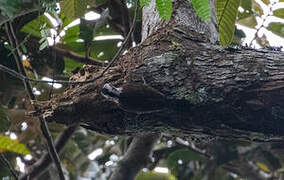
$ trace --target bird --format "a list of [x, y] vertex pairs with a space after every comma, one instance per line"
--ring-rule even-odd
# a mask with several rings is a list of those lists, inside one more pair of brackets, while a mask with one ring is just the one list
[[102, 95], [109, 100], [114, 102], [118, 104], [121, 109], [128, 112], [141, 113], [148, 113], [160, 111], [164, 109], [165, 108], [166, 100], [165, 96], [161, 93], [155, 89], [147, 85], [140, 83], [127, 83], [125, 84], [121, 87], [117, 88], [112, 85], [108, 83], [103, 86], [102, 93]]
[[103, 86], [101, 94], [106, 98], [111, 101], [115, 102], [121, 109], [125, 111], [139, 114], [150, 113], [160, 112], [168, 109], [182, 111], [188, 110], [191, 104], [188, 101], [184, 100], [169, 99], [162, 93], [157, 90], [146, 84], [138, 83], [124, 83], [121, 87], [117, 88], [108, 83]]

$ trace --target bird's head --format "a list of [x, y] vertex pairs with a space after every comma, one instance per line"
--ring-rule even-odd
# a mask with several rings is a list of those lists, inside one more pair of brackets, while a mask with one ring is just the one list
[[112, 85], [108, 83], [104, 85], [102, 89], [102, 95], [106, 98], [117, 103], [118, 103], [121, 92], [121, 88], [117, 88]]

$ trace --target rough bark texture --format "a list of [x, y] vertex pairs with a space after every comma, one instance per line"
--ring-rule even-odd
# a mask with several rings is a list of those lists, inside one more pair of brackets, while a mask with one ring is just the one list
[[[284, 56], [281, 52], [262, 49], [258, 50], [246, 48], [224, 48], [218, 45], [209, 43], [213, 41], [207, 33], [181, 23], [176, 20], [179, 13], [175, 11], [173, 15], [173, 21], [168, 22], [166, 26], [157, 30], [141, 44], [137, 47], [132, 49], [118, 60], [115, 66], [111, 68], [105, 76], [96, 82], [83, 85], [72, 86], [62, 95], [56, 97], [48, 104], [42, 105], [42, 113], [47, 120], [68, 124], [80, 121], [82, 125], [99, 132], [111, 134], [130, 134], [154, 132], [161, 132], [183, 136], [197, 136], [198, 138], [217, 137], [259, 141], [281, 141], [284, 134], [283, 127], [284, 114], [283, 110], [284, 64], [282, 60]], [[170, 108], [166, 108], [158, 112], [142, 114], [130, 113], [122, 110], [114, 103], [105, 99], [101, 95], [101, 89], [106, 82], [118, 87], [125, 83], [143, 83], [143, 77], [147, 84], [159, 91], [172, 101], [177, 102]], [[86, 66], [71, 78], [79, 81], [93, 78], [100, 70], [93, 66]], [[190, 12], [191, 5], [183, 5], [189, 1], [181, 1], [181, 4], [175, 3], [174, 7], [187, 6]], [[138, 103], [144, 99], [137, 99]]]
[[217, 23], [215, 7], [215, 0], [210, 0], [211, 12], [211, 21], [207, 22], [203, 22], [196, 14], [192, 4], [185, 1], [181, 1], [177, 2], [175, 1], [173, 9], [174, 9], [172, 17], [170, 21], [162, 21], [156, 9], [155, 1], [152, 0], [149, 6], [143, 7], [142, 37], [142, 41], [152, 34], [158, 29], [168, 27], [169, 24], [173, 23], [177, 25], [184, 26], [194, 31], [204, 34], [209, 39], [211, 43], [215, 43], [218, 40]]

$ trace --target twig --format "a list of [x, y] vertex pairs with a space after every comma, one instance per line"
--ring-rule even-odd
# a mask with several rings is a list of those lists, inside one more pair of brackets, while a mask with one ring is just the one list
[[[38, 9], [34, 8], [30, 9], [26, 9], [22, 11], [15, 15], [14, 14], [14, 18], [15, 18], [27, 15], [28, 14], [38, 11], [40, 14], [40, 11]], [[0, 14], [0, 27], [4, 24], [8, 22], [10, 19], [9, 17], [5, 16], [4, 16]]]
[[18, 179], [18, 175], [7, 159], [3, 153], [1, 153], [0, 156], [0, 158], [4, 165], [9, 169], [11, 173], [14, 177], [16, 180]]
[[[52, 160], [51, 156], [47, 153], [46, 152], [43, 156], [32, 165], [29, 167], [28, 168], [27, 172], [19, 177], [20, 180], [27, 180], [28, 178], [33, 179], [35, 178], [45, 170], [49, 165], [52, 161]], [[57, 152], [61, 152], [61, 151], [78, 126], [78, 124], [73, 124], [69, 126], [58, 136], [57, 137], [55, 141], [55, 147]]]
[[104, 66], [105, 63], [96, 59], [92, 58], [93, 57], [88, 57], [88, 59], [87, 59], [83, 56], [74, 52], [73, 52], [69, 50], [62, 49], [54, 46], [55, 47], [51, 47], [51, 52], [54, 48], [55, 50], [57, 54], [57, 55], [67, 57], [73, 59], [75, 61], [86, 64], [101, 66]]
[[[18, 70], [21, 75], [26, 77], [26, 73], [23, 66], [21, 59], [21, 54], [18, 48], [19, 48], [17, 41], [15, 38], [13, 29], [11, 29], [12, 25], [12, 24], [9, 23], [11, 22], [7, 22], [5, 25], [6, 34], [7, 34], [10, 44], [13, 50], [11, 51], [15, 59], [17, 67]], [[27, 90], [28, 94], [30, 98], [31, 99], [35, 99], [35, 97], [33, 93], [32, 94], [32, 89], [30, 84], [29, 83], [26, 79], [22, 79], [26, 90]]]
[[196, 147], [195, 146], [192, 142], [188, 142], [188, 144], [185, 144], [183, 139], [182, 141], [182, 139], [178, 137], [177, 139], [176, 137], [176, 142], [179, 144], [186, 146], [191, 150], [207, 158], [208, 160], [211, 156], [211, 155], [200, 149]]
[[16, 78], [20, 79], [24, 81], [27, 81], [41, 83], [52, 83], [71, 84], [84, 84], [94, 82], [102, 77], [115, 62], [121, 53], [128, 41], [131, 36], [132, 32], [134, 31], [135, 25], [136, 20], [138, 11], [138, 6], [136, 3], [136, 7], [134, 16], [131, 28], [126, 37], [124, 41], [119, 49], [114, 56], [110, 62], [103, 70], [98, 76], [93, 79], [84, 81], [72, 81], [56, 80], [52, 81], [38, 80], [30, 78], [28, 78], [24, 73], [24, 75], [17, 72], [4, 66], [0, 65], [0, 70], [9, 74]]
[[257, 29], [255, 33], [255, 36], [254, 37], [251, 41], [249, 45], [250, 48], [252, 45], [253, 41], [257, 39], [258, 33], [260, 30], [260, 29], [264, 27], [264, 23], [265, 23], [268, 17], [272, 16], [273, 15], [269, 14], [270, 13], [274, 10], [272, 10], [273, 6], [278, 2], [275, 2], [271, 5], [270, 10], [270, 11], [263, 19], [263, 21], [260, 27], [258, 28]]
[[[52, 49], [52, 65], [53, 69], [52, 74], [52, 82], [48, 97], [50, 101], [53, 92], [54, 86], [55, 73], [56, 69], [56, 61], [57, 55], [55, 49]], [[56, 35], [54, 35], [53, 40], [53, 45], [55, 48], [56, 40]], [[56, 28], [57, 32], [58, 34], [58, 28]]]
[[137, 0], [136, 2], [136, 6], [133, 20], [132, 25], [125, 39], [120, 48], [116, 53], [114, 57], [113, 57], [111, 61], [108, 65], [102, 72], [98, 78], [101, 76], [103, 76], [106, 71], [107, 73], [107, 71], [115, 62], [117, 58], [120, 54], [122, 50], [123, 50], [125, 45], [126, 45], [128, 41], [131, 36], [132, 32], [134, 31], [136, 19], [137, 17], [137, 13], [139, 8], [137, 7], [139, 7], [137, 3]]
[[[50, 133], [48, 129], [47, 125], [45, 121], [42, 117], [39, 117], [41, 127], [43, 134], [47, 141], [49, 153], [50, 153], [57, 168], [59, 173], [59, 176], [61, 180], [65, 180], [64, 174], [62, 168], [59, 157], [55, 149], [53, 141]], [[20, 52], [17, 40], [15, 33], [13, 29], [12, 23], [10, 21], [5, 24], [7, 35], [8, 37], [12, 48], [16, 50], [17, 51], [12, 51], [14, 57], [17, 64], [18, 70], [22, 75], [26, 77], [26, 74], [23, 65], [21, 61], [21, 52]], [[23, 81], [26, 89], [31, 100], [36, 100], [35, 96], [32, 91], [32, 88], [29, 82], [25, 78]], [[34, 106], [34, 109], [37, 110], [37, 108], [38, 107]]]

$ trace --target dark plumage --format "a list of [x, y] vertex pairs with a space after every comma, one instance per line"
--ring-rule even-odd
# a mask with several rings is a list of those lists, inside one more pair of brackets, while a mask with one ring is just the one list
[[123, 87], [117, 88], [109, 84], [105, 84], [102, 90], [102, 95], [108, 99], [117, 103], [121, 109], [128, 112], [141, 113], [148, 113], [159, 112], [166, 109], [171, 110], [182, 112], [189, 112], [192, 105], [190, 102], [184, 99], [178, 100], [180, 99], [168, 99], [161, 93], [155, 89], [151, 87], [144, 84], [132, 83], [128, 83], [121, 86]]
[[126, 84], [121, 87], [122, 88], [117, 88], [113, 86], [110, 84], [105, 84], [102, 90], [102, 95], [107, 98], [117, 103], [120, 107], [122, 109], [129, 112], [144, 113], [156, 112], [165, 108], [166, 100], [165, 96], [164, 95], [153, 88], [144, 84], [138, 84], [135, 83], [131, 84]]

